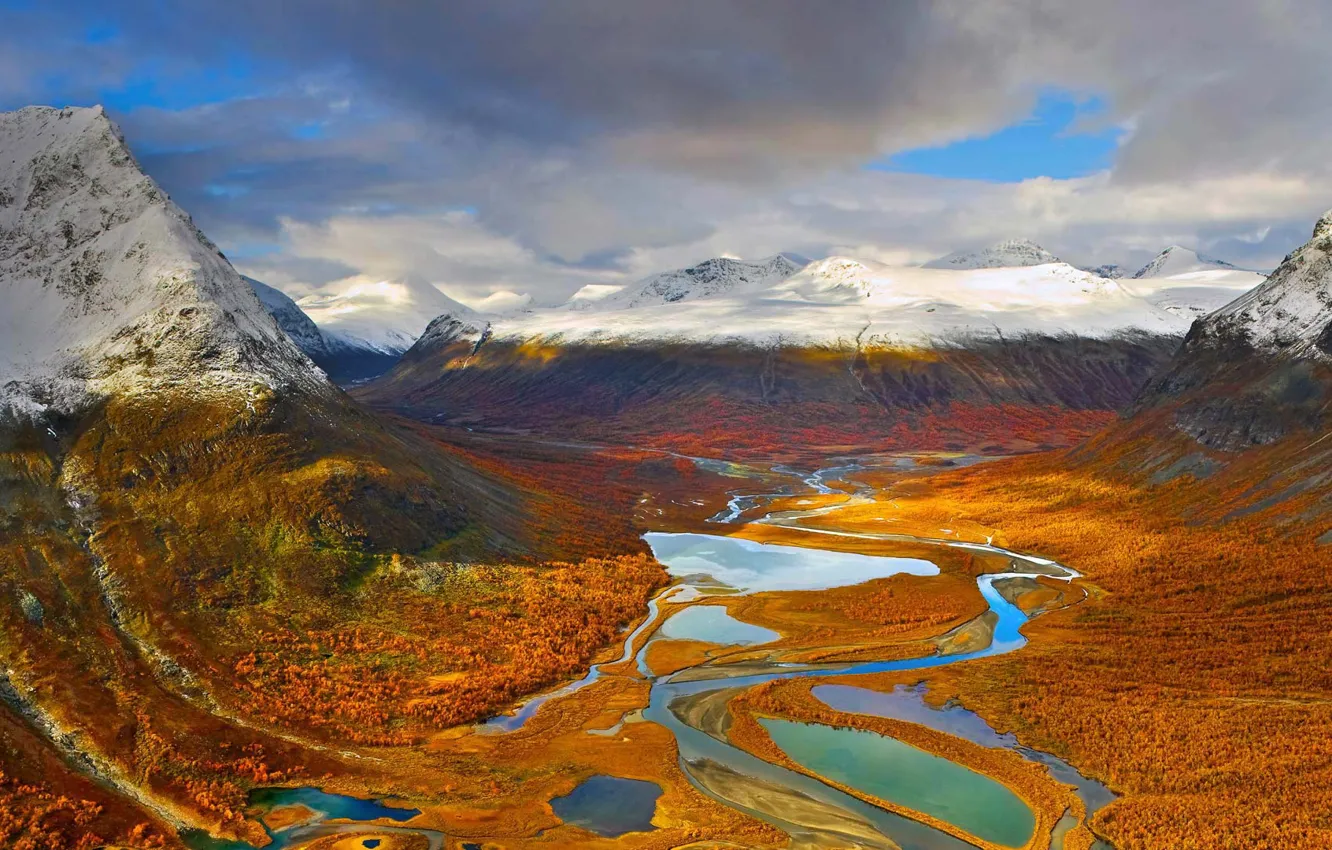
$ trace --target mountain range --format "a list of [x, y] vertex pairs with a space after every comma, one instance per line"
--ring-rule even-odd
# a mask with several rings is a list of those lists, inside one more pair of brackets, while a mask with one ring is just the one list
[[[1115, 266], [1076, 270], [1030, 240], [1009, 240], [979, 251], [959, 252], [918, 267], [897, 267], [837, 255], [814, 262], [794, 254], [780, 254], [754, 263], [720, 256], [689, 267], [652, 275], [626, 287], [596, 286], [581, 290], [558, 308], [517, 307], [500, 315], [475, 312], [421, 280], [358, 285], [329, 295], [306, 296], [298, 305], [267, 295], [279, 320], [300, 329], [303, 350], [341, 384], [359, 383], [387, 371], [419, 337], [426, 323], [440, 315], [491, 325], [493, 335], [571, 341], [668, 339], [715, 343], [728, 338], [762, 344], [841, 344], [850, 339], [895, 344], [1000, 333], [1111, 333], [1130, 330], [1182, 335], [1191, 320], [1216, 309], [1265, 278], [1173, 245], [1131, 277]], [[305, 310], [317, 320], [321, 339], [313, 336], [291, 309]]]
[[[381, 780], [380, 748], [410, 742], [414, 768], [442, 758], [448, 732], [584, 670], [601, 647], [616, 643], [665, 578], [636, 539], [643, 477], [698, 473], [686, 457], [765, 459], [898, 452], [998, 454], [1065, 447], [1049, 461], [1085, 471], [1099, 493], [1160, 493], [1200, 523], [1271, 512], [1273, 527], [1325, 528], [1332, 500], [1332, 212], [1316, 223], [1311, 239], [1265, 278], [1171, 247], [1140, 276], [1115, 280], [1067, 265], [1030, 243], [1011, 242], [934, 267], [899, 268], [848, 257], [712, 260], [573, 304], [483, 316], [417, 279], [301, 302], [244, 277], [142, 169], [103, 110], [31, 107], [0, 116], [0, 450], [0, 787], [42, 788], [47, 846], [112, 846], [91, 827], [153, 847], [191, 830], [263, 844], [273, 836], [246, 814], [246, 789], [354, 775], [368, 787]], [[596, 442], [634, 459], [610, 474], [590, 455], [547, 463], [539, 451]], [[388, 372], [344, 392], [329, 373], [369, 377], [368, 351], [393, 361]], [[405, 681], [420, 686], [389, 715], [361, 697], [401, 693]], [[1234, 606], [1287, 602], [1280, 586]]]

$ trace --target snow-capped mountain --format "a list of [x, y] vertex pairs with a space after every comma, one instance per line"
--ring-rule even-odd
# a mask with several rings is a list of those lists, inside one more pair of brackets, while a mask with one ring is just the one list
[[959, 251], [928, 262], [923, 267], [929, 269], [953, 269], [962, 270], [1037, 266], [1061, 262], [1058, 257], [1033, 242], [1023, 239], [1013, 239], [1004, 241], [977, 251]]
[[1183, 274], [1213, 270], [1239, 270], [1233, 264], [1200, 255], [1196, 251], [1176, 245], [1172, 245], [1166, 248], [1145, 266], [1132, 276], [1137, 279], [1176, 277]]
[[805, 264], [791, 255], [779, 254], [756, 263], [730, 258], [713, 258], [687, 268], [669, 271], [651, 276], [603, 299], [598, 304], [610, 307], [638, 307], [648, 305], [674, 303], [763, 288], [786, 278], [798, 271]]
[[629, 342], [674, 341], [716, 343], [737, 341], [765, 345], [841, 345], [850, 343], [925, 346], [952, 339], [1026, 334], [1075, 334], [1097, 337], [1133, 330], [1182, 336], [1190, 320], [1161, 309], [1118, 284], [1057, 262], [1038, 266], [963, 270], [894, 267], [843, 257], [830, 257], [769, 283], [665, 302], [611, 301], [586, 310], [536, 310], [493, 321], [492, 336], [503, 339], [545, 338], [567, 342]]
[[1226, 305], [1263, 282], [1267, 278], [1262, 273], [1241, 269], [1224, 261], [1204, 257], [1187, 248], [1172, 246], [1162, 252], [1129, 280], [1124, 281], [1126, 288], [1165, 310], [1190, 319], [1204, 316]]
[[1260, 285], [1207, 318], [1201, 331], [1201, 335], [1239, 340], [1266, 353], [1283, 357], [1332, 360], [1332, 210], [1316, 223], [1311, 240], [1293, 253]]
[[477, 316], [474, 311], [446, 295], [422, 277], [409, 276], [399, 281], [357, 281], [330, 291], [317, 293], [302, 298], [296, 303], [325, 334], [331, 350], [364, 350], [396, 357], [411, 347], [434, 317], [446, 314], [469, 318]]
[[303, 352], [317, 362], [329, 354], [329, 347], [324, 334], [310, 317], [284, 292], [248, 276], [241, 277], [250, 284], [263, 305], [274, 318], [282, 329]]
[[326, 388], [321, 373], [278, 326], [253, 291], [191, 220], [139, 167], [118, 130], [101, 108], [30, 107], [0, 115], [0, 283], [0, 415], [40, 418], [46, 413], [71, 413], [111, 394], [251, 392], [256, 386]]

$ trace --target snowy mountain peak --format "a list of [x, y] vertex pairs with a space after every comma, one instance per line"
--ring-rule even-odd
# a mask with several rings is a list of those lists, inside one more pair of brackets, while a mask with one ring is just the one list
[[474, 318], [477, 314], [471, 309], [449, 297], [424, 278], [410, 275], [400, 280], [357, 279], [300, 299], [297, 304], [325, 333], [333, 348], [360, 349], [391, 355], [401, 354], [411, 347], [434, 318], [446, 314]]
[[182, 390], [192, 393], [251, 391], [257, 384], [276, 389], [302, 385], [314, 390], [328, 387], [322, 375], [282, 332], [251, 289], [193, 223], [139, 167], [118, 129], [101, 108], [30, 107], [0, 115], [0, 261], [0, 415], [36, 419], [48, 412], [72, 414], [104, 396]]
[[1029, 267], [1061, 262], [1059, 258], [1035, 243], [1025, 239], [1010, 239], [977, 251], [962, 251], [953, 253], [924, 264], [924, 268], [939, 269], [972, 269]]
[[1332, 360], [1332, 223], [1326, 214], [1319, 222], [1310, 241], [1293, 253], [1259, 286], [1207, 317], [1198, 333], [1205, 336], [1230, 337], [1239, 336], [1252, 346], [1277, 355]]
[[1238, 270], [1236, 266], [1227, 262], [1204, 256], [1191, 249], [1176, 245], [1172, 245], [1164, 250], [1145, 266], [1133, 275], [1134, 279], [1161, 278], [1210, 270]]
[[1328, 236], [1332, 236], [1332, 209], [1322, 215], [1316, 224], [1314, 229], [1312, 238], [1317, 239]]
[[801, 265], [789, 255], [778, 254], [756, 263], [725, 257], [706, 260], [696, 265], [651, 276], [605, 299], [602, 303], [623, 307], [630, 307], [686, 301], [770, 286], [787, 278], [800, 270]]

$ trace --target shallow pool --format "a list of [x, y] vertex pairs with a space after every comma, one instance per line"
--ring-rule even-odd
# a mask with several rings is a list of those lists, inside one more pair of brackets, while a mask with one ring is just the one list
[[596, 774], [584, 781], [568, 795], [552, 799], [550, 803], [556, 815], [568, 824], [575, 825], [602, 836], [614, 838], [628, 833], [650, 830], [657, 801], [663, 790], [655, 783]]
[[725, 645], [756, 645], [778, 640], [781, 636], [775, 631], [740, 621], [731, 616], [722, 605], [694, 605], [672, 615], [660, 628], [659, 633], [664, 638], [701, 641]]
[[655, 556], [674, 577], [707, 575], [719, 582], [744, 593], [771, 591], [817, 590], [854, 585], [899, 574], [938, 576], [938, 567], [929, 561], [917, 558], [876, 556], [758, 542], [740, 538], [692, 533], [668, 533], [652, 532], [644, 535]]
[[920, 750], [895, 739], [869, 731], [768, 719], [760, 721], [778, 747], [795, 761], [819, 775], [862, 792], [935, 817], [952, 824], [973, 835], [1009, 847], [1021, 847], [1032, 837], [1035, 827], [1034, 813], [1020, 798], [1000, 782], [941, 757]]

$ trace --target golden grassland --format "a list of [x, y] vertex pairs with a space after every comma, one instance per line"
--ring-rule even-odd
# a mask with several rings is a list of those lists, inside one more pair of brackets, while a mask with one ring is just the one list
[[[1030, 643], [1017, 653], [928, 672], [932, 694], [957, 697], [999, 728], [1016, 732], [1024, 743], [1053, 752], [1124, 796], [1094, 817], [1093, 826], [1122, 850], [1315, 847], [1332, 845], [1332, 664], [1332, 585], [1327, 579], [1332, 550], [1317, 543], [1320, 491], [1266, 501], [1271, 492], [1290, 492], [1278, 471], [1298, 468], [1303, 441], [1232, 460], [1226, 471], [1204, 482], [1185, 477], [1148, 487], [1133, 463], [1144, 451], [1160, 452], [1160, 444], [1104, 444], [1095, 467], [1058, 455], [1031, 456], [899, 483], [868, 504], [805, 520], [806, 524], [878, 532], [884, 514], [901, 520], [894, 529], [937, 536], [944, 527], [976, 541], [992, 535], [1003, 545], [1052, 557], [1085, 573], [1092, 592], [1085, 602], [1043, 616], [1024, 627]], [[1235, 507], [1258, 506], [1247, 515], [1235, 515]], [[898, 677], [886, 677], [877, 686], [890, 687]]]

